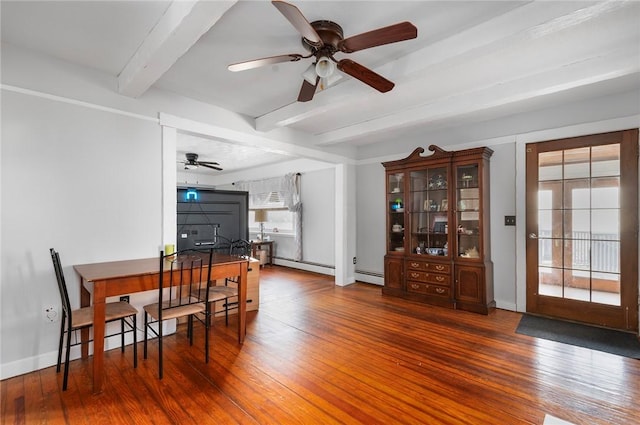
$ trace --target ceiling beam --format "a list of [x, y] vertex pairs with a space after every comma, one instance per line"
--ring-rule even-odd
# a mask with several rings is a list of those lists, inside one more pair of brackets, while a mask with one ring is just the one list
[[582, 62], [569, 64], [563, 67], [550, 69], [535, 74], [527, 75], [507, 81], [503, 80], [492, 85], [461, 91], [433, 99], [427, 104], [419, 105], [386, 115], [378, 119], [345, 127], [316, 136], [318, 146], [342, 143], [369, 134], [373, 135], [393, 129], [407, 128], [426, 123], [433, 123], [461, 115], [477, 113], [492, 108], [514, 105], [524, 101], [532, 101], [554, 94], [559, 94], [585, 86], [602, 83], [629, 76], [640, 75], [640, 65], [635, 56], [625, 49], [620, 49], [605, 56], [591, 58]]
[[324, 151], [317, 148], [302, 146], [298, 144], [287, 143], [264, 135], [235, 130], [218, 125], [200, 122], [176, 116], [166, 113], [159, 113], [160, 125], [170, 127], [201, 137], [208, 137], [213, 139], [255, 148], [257, 152], [262, 151], [269, 152], [277, 154], [310, 159], [336, 164], [345, 163], [347, 164], [354, 163], [353, 159], [340, 155]]
[[235, 4], [236, 0], [212, 1], [185, 1], [179, 0], [171, 3], [164, 14], [145, 39], [118, 77], [118, 92], [129, 97], [139, 97], [151, 86], [221, 18], [227, 10]]

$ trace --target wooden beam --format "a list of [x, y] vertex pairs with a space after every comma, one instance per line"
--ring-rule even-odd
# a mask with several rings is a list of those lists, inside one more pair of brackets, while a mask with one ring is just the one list
[[227, 0], [223, 1], [176, 1], [172, 2], [162, 17], [145, 39], [137, 51], [118, 76], [118, 92], [124, 95], [132, 97], [139, 97], [151, 86], [223, 16], [226, 11], [234, 5], [236, 1]]

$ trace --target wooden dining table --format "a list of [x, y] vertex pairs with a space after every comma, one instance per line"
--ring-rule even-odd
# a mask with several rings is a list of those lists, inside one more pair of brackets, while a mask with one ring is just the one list
[[[93, 393], [101, 393], [104, 375], [105, 302], [107, 297], [119, 296], [132, 293], [158, 289], [160, 273], [160, 262], [159, 257], [150, 258], [83, 264], [72, 266], [81, 280], [80, 298], [82, 307], [93, 306], [94, 319], [93, 325]], [[238, 343], [243, 344], [246, 333], [246, 306], [248, 258], [215, 253], [213, 257], [211, 272], [211, 279], [213, 280], [239, 276], [238, 287]], [[88, 357], [89, 329], [82, 331], [82, 357]], [[165, 275], [170, 272], [170, 267], [165, 267]]]

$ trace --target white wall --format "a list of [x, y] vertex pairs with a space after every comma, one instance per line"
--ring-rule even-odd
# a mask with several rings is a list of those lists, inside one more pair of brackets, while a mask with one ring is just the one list
[[73, 306], [79, 306], [79, 282], [71, 265], [91, 262], [155, 256], [161, 243], [160, 128], [155, 121], [112, 113], [35, 96], [2, 91], [2, 212], [1, 225], [2, 265], [0, 326], [2, 378], [55, 364], [60, 322], [49, 323], [44, 320], [43, 308], [50, 305], [59, 309], [61, 304], [48, 248], [56, 248], [60, 253]]
[[356, 174], [356, 183], [357, 187], [356, 196], [357, 223], [356, 254], [357, 259], [356, 272], [358, 279], [372, 283], [383, 284], [383, 276], [384, 268], [383, 259], [386, 252], [385, 193], [385, 179], [384, 168], [379, 161], [373, 163], [363, 164], [357, 167]]
[[[504, 226], [504, 215], [516, 215], [515, 184], [516, 179], [515, 142], [490, 146], [494, 151], [490, 161], [490, 225], [491, 255], [493, 264], [494, 286], [494, 298], [498, 307], [503, 309], [516, 310], [516, 258], [514, 254], [516, 250], [516, 234], [518, 226]], [[518, 224], [524, 224], [524, 217], [520, 218], [523, 222]]]
[[[334, 237], [335, 219], [334, 213], [335, 209], [335, 174], [333, 168], [303, 173], [301, 177], [301, 189], [303, 209], [303, 261], [333, 267], [335, 266], [335, 241]], [[289, 256], [278, 254], [286, 258], [293, 258]]]

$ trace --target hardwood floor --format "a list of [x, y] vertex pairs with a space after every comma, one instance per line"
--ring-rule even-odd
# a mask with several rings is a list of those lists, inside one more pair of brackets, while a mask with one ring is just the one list
[[274, 266], [261, 270], [260, 310], [248, 314], [247, 340], [239, 347], [234, 320], [225, 328], [223, 317], [216, 320], [212, 335], [210, 364], [204, 363], [202, 326], [196, 326], [196, 340], [190, 348], [183, 328], [166, 339], [164, 380], [157, 380], [157, 345], [151, 342], [149, 358], [133, 370], [130, 346], [123, 356], [118, 349], [105, 353], [105, 390], [100, 395], [91, 395], [90, 359], [72, 361], [68, 391], [61, 392], [61, 377], [53, 367], [1, 381], [2, 424], [221, 424], [230, 423], [253, 424], [355, 424], [542, 424], [546, 413], [576, 424], [640, 424], [640, 361], [515, 334], [520, 314], [499, 310], [487, 316], [426, 306], [381, 295], [380, 286], [361, 284], [335, 288], [331, 277]]

